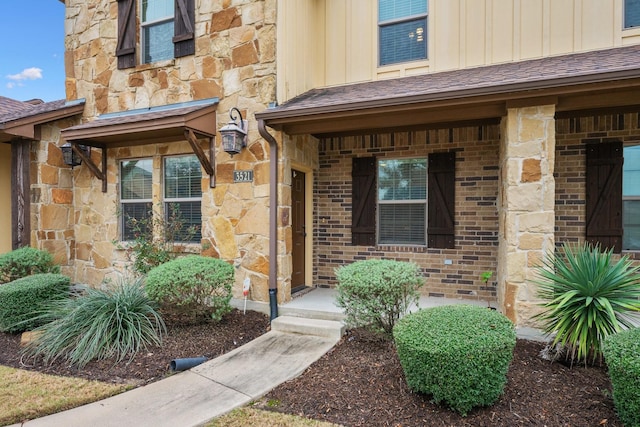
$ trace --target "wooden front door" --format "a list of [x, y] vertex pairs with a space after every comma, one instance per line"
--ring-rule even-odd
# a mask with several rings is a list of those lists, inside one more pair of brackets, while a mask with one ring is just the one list
[[291, 287], [293, 293], [300, 288], [305, 286], [305, 242], [306, 238], [305, 221], [305, 174], [299, 171], [292, 170], [292, 227], [293, 231], [292, 270], [292, 278]]

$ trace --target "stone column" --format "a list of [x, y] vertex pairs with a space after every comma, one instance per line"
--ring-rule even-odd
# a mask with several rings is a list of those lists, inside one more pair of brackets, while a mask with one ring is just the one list
[[555, 105], [542, 105], [532, 107], [510, 108], [502, 121], [500, 159], [500, 192], [498, 202], [499, 221], [498, 280], [498, 300], [503, 312], [518, 326], [534, 326], [531, 318], [538, 310], [536, 302], [536, 287], [532, 282], [535, 278], [535, 268], [545, 253], [554, 249], [555, 197], [554, 167], [555, 147]]

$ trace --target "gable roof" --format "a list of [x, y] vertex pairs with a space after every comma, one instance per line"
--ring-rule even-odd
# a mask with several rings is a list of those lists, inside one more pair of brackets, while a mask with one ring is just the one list
[[[447, 114], [442, 114], [445, 107], [468, 109], [474, 104], [486, 111], [473, 111], [466, 115], [470, 120], [499, 116], [506, 112], [507, 102], [514, 102], [518, 105], [528, 98], [552, 97], [545, 102], [556, 104], [558, 110], [564, 110], [605, 107], [593, 97], [605, 93], [610, 97], [616, 91], [627, 91], [613, 103], [640, 103], [640, 98], [629, 96], [629, 90], [638, 91], [640, 87], [640, 45], [629, 46], [478, 67], [432, 73], [408, 77], [313, 89], [298, 96], [279, 106], [256, 114], [256, 118], [265, 120], [266, 124], [289, 133], [308, 133], [321, 134], [333, 132], [365, 130], [372, 126], [390, 126], [400, 118], [400, 125], [416, 125], [430, 122], [424, 116], [427, 110], [439, 111], [432, 119], [447, 121]], [[395, 116], [386, 122], [379, 120], [395, 112], [410, 112], [418, 115], [415, 120]], [[450, 120], [462, 120], [465, 114], [450, 114]], [[346, 117], [351, 117], [351, 125], [344, 122]], [[368, 120], [363, 120], [363, 115], [370, 116]]]
[[15, 138], [38, 139], [37, 126], [46, 123], [65, 118], [81, 114], [84, 108], [84, 100], [69, 101], [63, 100], [58, 100], [50, 102], [43, 102], [35, 100], [28, 102], [19, 101], [0, 96], [0, 142], [7, 142]]

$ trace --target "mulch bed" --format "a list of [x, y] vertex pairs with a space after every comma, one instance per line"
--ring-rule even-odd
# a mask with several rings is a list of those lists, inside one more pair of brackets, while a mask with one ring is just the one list
[[352, 330], [347, 333], [342, 342], [299, 377], [273, 390], [261, 402], [263, 408], [301, 415], [348, 426], [597, 426], [622, 426], [614, 411], [610, 382], [604, 367], [565, 366], [561, 363], [552, 363], [539, 357], [543, 344], [524, 340], [518, 340], [508, 375], [508, 381], [503, 396], [493, 406], [474, 410], [464, 418], [451, 411], [430, 402], [429, 396], [413, 393], [407, 387], [393, 344], [379, 339], [362, 330]]
[[[605, 368], [576, 366], [570, 368], [560, 363], [551, 363], [540, 358], [541, 343], [518, 340], [504, 395], [491, 407], [475, 409], [465, 418], [445, 408], [431, 403], [428, 396], [412, 393], [407, 387], [393, 344], [357, 328], [348, 332], [338, 345], [300, 376], [274, 389], [260, 403], [266, 409], [301, 415], [348, 426], [599, 426], [622, 426], [614, 411], [610, 383]], [[0, 334], [0, 364], [58, 375], [73, 376], [118, 383], [141, 385], [163, 378], [169, 374], [169, 362], [175, 358], [202, 356], [215, 357], [255, 338], [268, 330], [269, 322], [266, 316], [249, 310], [245, 316], [241, 311], [235, 310], [220, 323], [191, 326], [170, 325], [162, 347], [154, 347], [140, 353], [130, 362], [96, 361], [79, 370], [58, 362], [48, 367], [38, 363], [24, 367], [20, 361], [19, 347], [20, 335]]]
[[137, 354], [133, 360], [126, 359], [118, 364], [113, 360], [92, 361], [81, 369], [74, 368], [63, 362], [56, 362], [49, 366], [33, 360], [20, 361], [20, 334], [12, 334], [0, 333], [0, 365], [8, 366], [57, 375], [78, 377], [115, 383], [125, 383], [135, 385], [141, 385], [158, 380], [170, 374], [170, 363], [172, 359], [204, 356], [208, 358], [215, 358], [264, 334], [269, 328], [269, 317], [253, 311], [247, 311], [245, 316], [242, 311], [234, 310], [223, 318], [220, 323], [206, 323], [195, 325], [189, 325], [167, 322], [167, 334], [163, 339], [162, 347], [153, 346]]

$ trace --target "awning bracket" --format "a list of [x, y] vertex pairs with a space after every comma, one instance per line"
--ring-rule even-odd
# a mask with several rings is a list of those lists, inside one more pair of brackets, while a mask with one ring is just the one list
[[[89, 144], [85, 141], [70, 141], [74, 153], [78, 155], [87, 166], [94, 176], [102, 181], [102, 192], [107, 193], [107, 177], [106, 173], [107, 169], [107, 150], [106, 145], [91, 143]], [[89, 145], [93, 147], [101, 149], [101, 171], [93, 161], [78, 145]]]
[[209, 141], [209, 157], [208, 159], [198, 140], [195, 133], [191, 128], [184, 131], [185, 137], [191, 146], [195, 154], [198, 158], [203, 168], [210, 178], [210, 188], [215, 188], [215, 161], [214, 138], [209, 136], [205, 136]]

